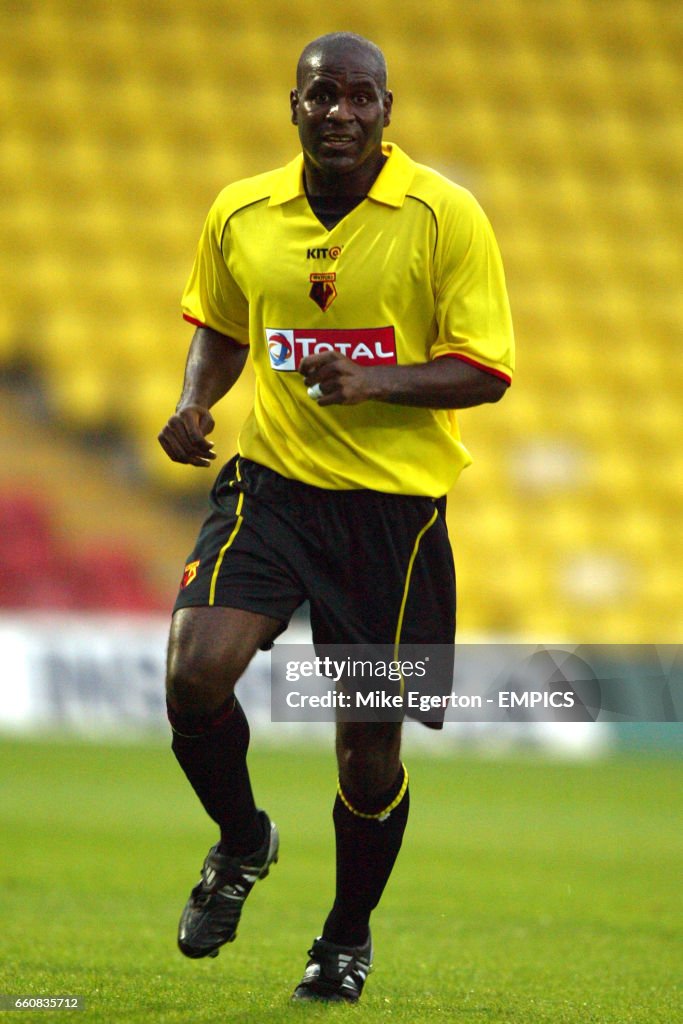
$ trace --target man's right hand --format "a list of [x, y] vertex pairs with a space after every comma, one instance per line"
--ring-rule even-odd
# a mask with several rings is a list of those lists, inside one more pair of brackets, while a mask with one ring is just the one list
[[214, 429], [215, 423], [209, 410], [199, 405], [189, 404], [177, 410], [170, 418], [158, 436], [159, 443], [170, 459], [176, 462], [201, 467], [208, 467], [216, 457], [212, 443], [205, 437]]

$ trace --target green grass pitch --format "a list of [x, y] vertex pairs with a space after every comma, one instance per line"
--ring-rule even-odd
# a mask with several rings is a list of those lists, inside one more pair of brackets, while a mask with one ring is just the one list
[[[289, 1004], [288, 998], [304, 967], [306, 949], [320, 927], [331, 896], [333, 877], [331, 806], [336, 778], [331, 752], [252, 746], [250, 760], [257, 797], [281, 826], [281, 861], [251, 895], [236, 940], [214, 960], [190, 962], [175, 950], [177, 919], [214, 832], [165, 746], [0, 741], [0, 993], [20, 995], [81, 995], [86, 1001], [83, 1024], [136, 1022], [261, 1024], [348, 1019], [394, 1024], [451, 1021], [467, 1024], [669, 1024], [683, 1020], [681, 969], [683, 962], [683, 764], [679, 759], [630, 754], [595, 762], [556, 762], [528, 757], [498, 761], [462, 756], [449, 760], [410, 756], [412, 810], [402, 854], [374, 922], [375, 966], [359, 1007]], [[7, 1020], [67, 1021], [74, 1011], [20, 1012]]]

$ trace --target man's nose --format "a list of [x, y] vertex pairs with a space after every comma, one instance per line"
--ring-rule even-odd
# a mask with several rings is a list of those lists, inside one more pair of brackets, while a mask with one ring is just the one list
[[340, 96], [331, 105], [328, 112], [328, 117], [338, 121], [346, 121], [353, 120], [355, 116], [350, 102], [344, 97]]

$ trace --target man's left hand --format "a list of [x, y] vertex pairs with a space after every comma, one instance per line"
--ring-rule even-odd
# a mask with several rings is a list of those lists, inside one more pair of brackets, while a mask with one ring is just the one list
[[319, 406], [327, 406], [335, 404], [355, 405], [373, 398], [370, 368], [362, 366], [338, 352], [327, 351], [305, 357], [300, 364], [299, 371], [304, 378], [306, 388], [318, 384], [323, 395], [317, 400]]

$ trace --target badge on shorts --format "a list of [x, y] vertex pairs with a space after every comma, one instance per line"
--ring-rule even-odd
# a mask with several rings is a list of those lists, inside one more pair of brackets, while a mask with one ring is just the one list
[[181, 583], [181, 589], [185, 589], [196, 577], [198, 568], [200, 564], [200, 560], [196, 560], [186, 565]]

